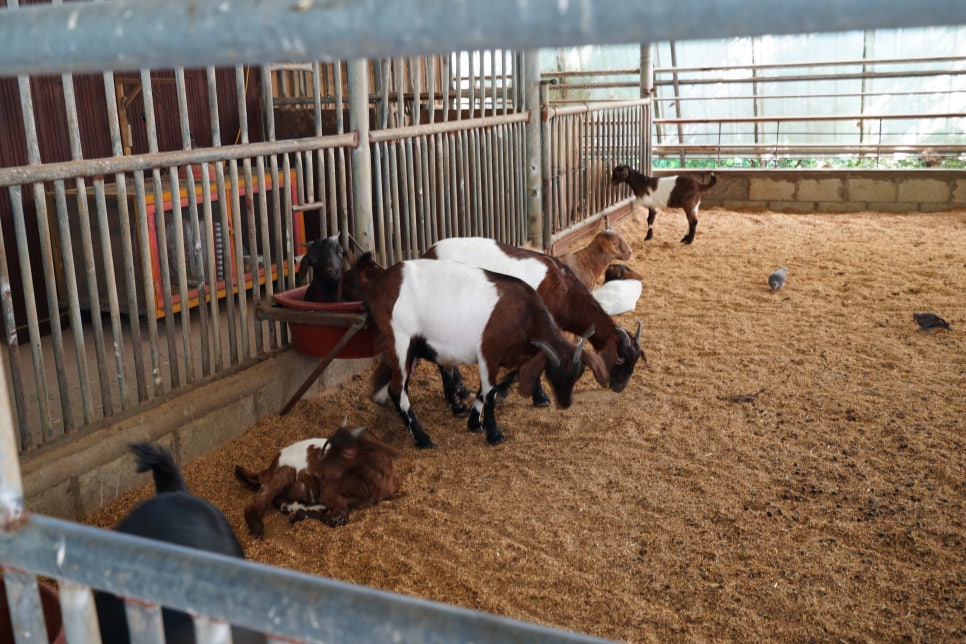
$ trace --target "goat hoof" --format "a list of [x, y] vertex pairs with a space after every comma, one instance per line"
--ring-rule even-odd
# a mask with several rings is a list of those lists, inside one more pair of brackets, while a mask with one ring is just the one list
[[470, 409], [462, 405], [458, 407], [455, 406], [451, 408], [453, 416], [459, 418], [464, 418], [468, 417], [470, 413]]
[[467, 430], [472, 433], [479, 433], [483, 431], [483, 429], [482, 425], [471, 425], [467, 424]]
[[421, 444], [417, 443], [416, 447], [419, 449], [434, 449], [438, 447], [435, 443], [430, 440], [425, 441], [427, 442]]
[[505, 442], [505, 438], [502, 434], [498, 434], [495, 436], [487, 437], [487, 443], [492, 446], [500, 445]]
[[653, 235], [653, 231], [649, 229], [645, 237], [644, 241], [648, 241], [652, 239]]

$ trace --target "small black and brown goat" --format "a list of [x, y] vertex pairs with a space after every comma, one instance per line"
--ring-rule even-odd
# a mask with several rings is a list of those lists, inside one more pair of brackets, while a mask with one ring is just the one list
[[636, 198], [636, 205], [648, 209], [646, 242], [653, 237], [653, 225], [657, 207], [682, 208], [686, 214], [689, 225], [688, 233], [682, 238], [681, 243], [692, 244], [696, 233], [697, 219], [702, 194], [716, 184], [716, 175], [711, 173], [708, 183], [702, 184], [693, 176], [682, 174], [663, 177], [651, 177], [624, 165], [614, 167], [611, 178], [611, 185], [616, 186], [622, 183], [628, 183]]
[[505, 441], [494, 415], [499, 370], [518, 371], [521, 394], [529, 395], [545, 370], [559, 408], [570, 407], [574, 386], [587, 364], [601, 384], [607, 384], [607, 372], [598, 355], [583, 351], [584, 339], [575, 346], [563, 335], [538, 294], [522, 280], [459, 263], [421, 259], [400, 262], [386, 270], [376, 266], [368, 252], [360, 258], [356, 266], [369, 316], [377, 330], [377, 345], [383, 352], [384, 361], [376, 378], [376, 402], [383, 402], [388, 394], [419, 448], [435, 446], [416, 418], [407, 393], [408, 378], [419, 358], [447, 367], [465, 364], [478, 364], [481, 387], [466, 424], [471, 431], [485, 430], [487, 443], [495, 445]]
[[312, 270], [312, 279], [304, 294], [304, 300], [308, 302], [327, 302], [358, 301], [362, 298], [352, 269], [346, 270], [344, 262], [352, 263], [355, 259], [353, 255], [345, 251], [339, 242], [339, 234], [330, 237], [313, 241], [306, 246], [306, 252], [299, 264], [296, 283], [301, 284], [307, 280], [309, 268]]
[[240, 466], [235, 467], [236, 478], [257, 493], [255, 501], [245, 509], [244, 515], [250, 534], [260, 538], [264, 533], [263, 516], [270, 506], [278, 507], [293, 523], [306, 518], [315, 518], [332, 527], [345, 525], [348, 520], [349, 510], [371, 506], [394, 495], [397, 488], [396, 472], [393, 460], [398, 454], [395, 449], [384, 444], [366, 427], [348, 429], [342, 426], [328, 439], [316, 438], [299, 441], [282, 449], [267, 468], [255, 474]]

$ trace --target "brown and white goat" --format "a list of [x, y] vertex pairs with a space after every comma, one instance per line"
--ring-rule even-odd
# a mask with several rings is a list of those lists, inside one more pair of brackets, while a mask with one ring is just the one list
[[614, 167], [611, 178], [611, 186], [617, 186], [622, 183], [627, 183], [636, 197], [636, 205], [648, 209], [646, 242], [653, 237], [653, 224], [658, 207], [679, 207], [684, 210], [689, 224], [688, 233], [682, 238], [681, 243], [692, 244], [696, 233], [697, 217], [701, 199], [704, 193], [716, 184], [716, 175], [711, 173], [708, 183], [702, 184], [693, 176], [682, 174], [663, 177], [651, 177], [624, 165]]
[[293, 523], [306, 518], [317, 518], [332, 527], [347, 524], [349, 510], [371, 506], [394, 495], [397, 489], [396, 472], [393, 460], [397, 455], [397, 450], [384, 444], [366, 427], [350, 429], [342, 426], [329, 439], [317, 438], [303, 440], [283, 448], [266, 469], [258, 473], [251, 472], [240, 466], [235, 467], [235, 478], [257, 492], [255, 501], [245, 509], [244, 515], [250, 534], [260, 538], [264, 532], [263, 517], [270, 506], [278, 507]]
[[632, 250], [617, 230], [608, 228], [597, 234], [587, 246], [572, 253], [566, 253], [559, 256], [560, 260], [570, 268], [581, 282], [589, 289], [593, 290], [611, 260], [629, 260], [632, 256]]
[[419, 448], [435, 446], [415, 416], [407, 392], [408, 377], [418, 360], [423, 358], [444, 367], [476, 363], [479, 368], [481, 387], [466, 424], [471, 431], [485, 430], [487, 443], [495, 445], [505, 441], [494, 417], [497, 377], [502, 368], [519, 373], [520, 392], [529, 395], [545, 370], [559, 407], [566, 408], [571, 405], [573, 388], [586, 366], [591, 367], [597, 380], [606, 385], [608, 373], [598, 355], [583, 351], [584, 341], [574, 346], [561, 332], [538, 294], [522, 280], [459, 263], [421, 259], [401, 262], [386, 270], [376, 266], [368, 252], [360, 258], [356, 266], [370, 319], [377, 330], [377, 345], [383, 352], [383, 366], [376, 379], [376, 401], [381, 403], [388, 394]]
[[[424, 258], [448, 260], [463, 263], [519, 278], [535, 289], [560, 329], [581, 336], [588, 329], [594, 329], [587, 339], [604, 363], [608, 376], [606, 382], [598, 380], [613, 391], [619, 393], [625, 388], [639, 359], [643, 354], [639, 344], [641, 327], [639, 322], [634, 337], [616, 324], [572, 271], [557, 258], [535, 251], [520, 248], [479, 237], [441, 239], [426, 252]], [[466, 414], [461, 402], [466, 393], [458, 370], [445, 371], [441, 369], [446, 397], [455, 415]], [[538, 381], [533, 392], [534, 405], [546, 406], [549, 402]]]

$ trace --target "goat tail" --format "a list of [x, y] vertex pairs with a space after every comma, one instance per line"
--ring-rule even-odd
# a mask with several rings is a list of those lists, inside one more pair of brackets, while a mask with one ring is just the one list
[[711, 188], [716, 185], [717, 179], [716, 174], [712, 172], [707, 183], [705, 184], [699, 184], [699, 189], [703, 192]]
[[257, 491], [260, 487], [261, 484], [259, 476], [248, 471], [239, 465], [236, 465], [234, 471], [236, 479], [251, 489]]
[[129, 444], [130, 449], [135, 455], [137, 462], [136, 471], [140, 473], [151, 470], [153, 477], [157, 494], [172, 492], [189, 492], [179, 468], [170, 452], [161, 447], [146, 443]]

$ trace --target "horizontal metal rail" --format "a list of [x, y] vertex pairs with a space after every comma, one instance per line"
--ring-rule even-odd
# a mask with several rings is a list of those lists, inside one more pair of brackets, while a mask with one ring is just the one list
[[110, 2], [75, 2], [51, 6], [34, 5], [0, 11], [0, 76], [176, 66], [188, 67], [328, 59], [371, 58], [493, 48], [528, 49], [598, 43], [625, 43], [761, 35], [966, 24], [966, 4], [960, 0], [881, 0], [871, 12], [867, 0], [801, 0], [785, 2], [777, 12], [771, 0], [680, 0], [673, 2], [630, 0], [563, 2], [556, 0], [498, 0], [456, 3], [446, 0], [359, 0], [347, 3], [317, 2], [313, 0], [236, 0], [224, 2], [118, 0]]
[[920, 120], [961, 118], [966, 117], [966, 112], [950, 112], [948, 113], [905, 114], [874, 114], [820, 115], [783, 115], [752, 117], [693, 118], [662, 118], [652, 120], [656, 124], [706, 124], [792, 122], [859, 120]]
[[[498, 641], [505, 642], [604, 642], [588, 636], [306, 574], [37, 515], [24, 514], [17, 523], [4, 525], [0, 533], [0, 565], [47, 576], [181, 610], [214, 617], [280, 638], [310, 641], [410, 642]], [[64, 607], [67, 622], [90, 607], [68, 603]]]
[[483, 129], [500, 125], [529, 122], [530, 111], [518, 113], [426, 124], [405, 127], [374, 130], [370, 132], [369, 138], [371, 143], [381, 143], [411, 138], [476, 129]]
[[549, 107], [546, 111], [546, 118], [551, 118], [562, 116], [580, 114], [595, 111], [620, 109], [626, 107], [645, 106], [651, 103], [651, 98], [643, 98], [639, 99], [631, 99], [620, 101], [594, 102], [586, 103], [564, 107]]
[[222, 161], [240, 160], [260, 156], [267, 156], [334, 148], [357, 146], [359, 141], [357, 132], [346, 134], [268, 142], [142, 154], [7, 168], [0, 168], [0, 187], [36, 182], [64, 180], [80, 177], [92, 177], [120, 173]]
[[824, 67], [847, 66], [872, 66], [910, 64], [930, 64], [966, 61], [966, 57], [960, 56], [942, 56], [940, 57], [897, 58], [883, 59], [863, 59], [812, 61], [808, 61], [793, 63], [766, 63], [738, 65], [687, 67], [665, 67], [655, 68], [655, 74], [661, 74], [711, 72], [727, 72], [748, 69], [754, 70], [775, 69]]
[[959, 76], [966, 75], [966, 70], [945, 69], [939, 70], [881, 72], [865, 72], [830, 74], [796, 75], [792, 76], [748, 76], [737, 78], [732, 77], [672, 79], [661, 80], [655, 79], [654, 86], [695, 85], [715, 85], [761, 83], [807, 82], [824, 81], [838, 81], [862, 79], [918, 78], [948, 76]]

